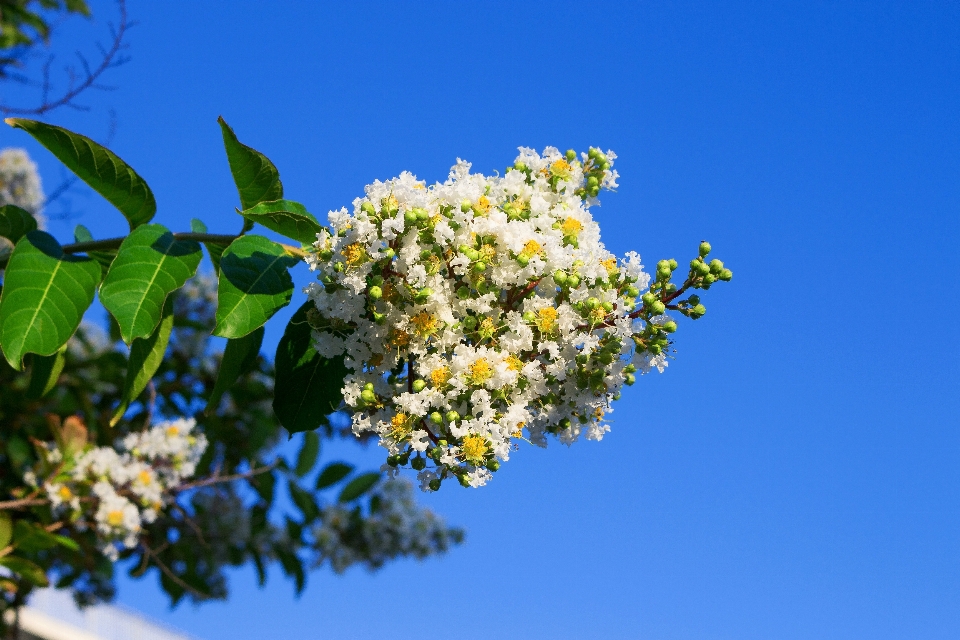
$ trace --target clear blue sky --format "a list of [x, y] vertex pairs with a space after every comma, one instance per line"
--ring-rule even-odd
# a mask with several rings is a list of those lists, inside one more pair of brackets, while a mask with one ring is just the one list
[[[225, 2], [165, 3], [133, 0], [132, 63], [110, 75], [118, 91], [88, 97], [93, 114], [56, 113], [52, 120], [99, 137], [106, 127], [105, 108], [116, 108], [119, 125], [113, 147], [151, 183], [159, 203], [158, 221], [183, 230], [194, 216], [230, 232], [240, 224], [215, 117], [222, 113], [243, 140], [267, 153], [279, 167], [287, 194], [320, 215], [350, 202], [367, 182], [410, 170], [426, 180], [442, 179], [458, 155], [484, 170], [503, 169], [520, 146], [608, 147], [618, 152], [622, 188], [605, 196], [598, 215], [607, 245], [618, 254], [637, 249], [649, 265], [666, 256], [686, 260], [705, 237], [736, 275], [732, 284], [708, 291], [706, 317], [678, 331], [678, 358], [663, 375], [646, 376], [620, 401], [613, 430], [604, 442], [521, 450], [483, 490], [447, 489], [423, 500], [469, 532], [467, 544], [442, 559], [397, 562], [375, 575], [314, 573], [300, 600], [277, 572], [260, 592], [249, 570], [231, 574], [232, 601], [169, 611], [155, 581], [122, 581], [120, 601], [204, 638], [371, 638], [446, 635], [465, 638], [852, 639], [960, 637], [960, 303], [960, 7], [954, 2], [443, 2], [427, 3]], [[78, 195], [72, 203], [97, 236], [117, 228], [121, 219], [96, 197]], [[56, 163], [21, 133], [3, 130], [0, 145], [24, 145], [38, 158], [48, 186], [58, 182]], [[325, 455], [377, 462], [381, 453], [345, 444]], [[95, 0], [96, 15], [106, 19], [112, 3]], [[68, 238], [68, 224], [52, 228]]]

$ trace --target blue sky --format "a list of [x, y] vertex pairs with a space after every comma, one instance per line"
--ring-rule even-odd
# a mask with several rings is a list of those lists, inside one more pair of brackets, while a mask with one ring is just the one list
[[[399, 562], [374, 575], [314, 573], [302, 598], [276, 572], [262, 592], [248, 570], [231, 574], [231, 601], [169, 611], [154, 579], [122, 582], [119, 601], [203, 638], [374, 638], [442, 634], [463, 637], [706, 639], [953, 638], [960, 636], [960, 341], [957, 267], [960, 249], [960, 6], [949, 2], [848, 2], [398, 3], [254, 2], [154, 3], [132, 0], [131, 62], [109, 76], [117, 91], [87, 96], [92, 113], [56, 112], [50, 120], [99, 138], [113, 107], [119, 122], [112, 147], [151, 183], [159, 204], [158, 221], [180, 230], [198, 216], [213, 230], [234, 231], [240, 222], [215, 118], [222, 113], [243, 140], [266, 153], [279, 167], [287, 195], [319, 214], [349, 203], [367, 182], [409, 170], [430, 181], [441, 179], [459, 155], [486, 172], [507, 166], [519, 145], [613, 148], [622, 180], [597, 213], [606, 244], [616, 254], [637, 249], [649, 265], [666, 256], [688, 261], [703, 238], [736, 274], [732, 284], [708, 291], [706, 317], [680, 327], [677, 359], [664, 374], [644, 376], [619, 402], [612, 433], [602, 442], [521, 450], [483, 490], [445, 489], [423, 501], [469, 532], [466, 545], [441, 559]], [[51, 228], [64, 240], [79, 221], [101, 236], [115, 232], [122, 220], [98, 197], [77, 192], [70, 202], [81, 218]], [[4, 130], [0, 146], [23, 145], [37, 158], [48, 187], [60, 178], [56, 162], [20, 132]], [[376, 464], [381, 454], [344, 442], [323, 454]], [[90, 35], [91, 27], [78, 23], [63, 29], [64, 52]], [[114, 8], [110, 2], [94, 1], [95, 16], [104, 21]], [[275, 345], [282, 320], [267, 339]]]

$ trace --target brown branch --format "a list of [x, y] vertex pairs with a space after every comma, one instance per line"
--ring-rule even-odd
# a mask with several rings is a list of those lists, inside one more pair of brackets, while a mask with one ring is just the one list
[[67, 91], [57, 99], [51, 100], [49, 96], [51, 87], [50, 78], [50, 66], [53, 60], [52, 56], [44, 65], [42, 90], [40, 106], [33, 108], [16, 107], [0, 104], [0, 113], [7, 115], [13, 114], [22, 115], [42, 115], [59, 107], [67, 106], [80, 110], [85, 110], [73, 102], [79, 95], [90, 88], [106, 88], [96, 83], [108, 69], [118, 66], [127, 60], [119, 55], [125, 47], [123, 40], [130, 25], [128, 19], [125, 0], [117, 0], [119, 11], [119, 22], [117, 30], [113, 35], [113, 42], [108, 50], [101, 50], [102, 59], [96, 69], [91, 70], [85, 59], [81, 55], [77, 54], [84, 69], [84, 79], [75, 85], [75, 71], [69, 67], [65, 70], [70, 78]]
[[197, 597], [204, 600], [212, 598], [211, 595], [202, 592], [187, 583], [173, 572], [167, 565], [160, 560], [158, 555], [146, 545], [142, 545], [145, 554], [149, 555], [153, 562], [163, 573], [177, 584]]
[[24, 499], [5, 501], [0, 501], [0, 510], [10, 510], [42, 505], [46, 504], [50, 501], [45, 498], [24, 498]]
[[269, 464], [246, 472], [222, 476], [216, 475], [190, 483], [181, 485], [172, 490], [173, 493], [179, 493], [191, 489], [223, 483], [231, 482], [237, 480], [246, 479], [269, 471], [277, 466], [278, 461]]
[[[92, 251], [118, 249], [126, 237], [116, 237], [107, 239], [73, 243], [65, 245], [61, 248], [66, 254], [84, 253]], [[189, 240], [218, 245], [228, 245], [241, 236], [237, 235], [184, 232], [179, 232], [171, 234], [176, 240]], [[305, 257], [306, 253], [298, 247], [281, 243], [277, 243], [288, 253], [299, 258]]]

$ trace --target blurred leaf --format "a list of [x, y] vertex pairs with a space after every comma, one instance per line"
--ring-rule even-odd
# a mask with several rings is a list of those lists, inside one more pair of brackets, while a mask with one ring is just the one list
[[38, 399], [46, 395], [56, 384], [65, 365], [67, 345], [63, 345], [55, 354], [48, 356], [32, 356], [30, 364], [30, 381], [26, 394], [29, 399]]
[[129, 406], [144, 390], [162, 362], [174, 323], [172, 297], [164, 305], [160, 321], [154, 333], [146, 338], [138, 338], [131, 344], [125, 381], [120, 404], [115, 411], [110, 422], [112, 427], [122, 418]]
[[246, 219], [258, 223], [271, 230], [305, 244], [311, 244], [316, 242], [316, 234], [325, 229], [316, 218], [306, 210], [302, 204], [287, 200], [261, 202], [250, 208], [240, 212]]
[[325, 466], [319, 476], [316, 483], [316, 489], [319, 490], [329, 487], [339, 482], [347, 476], [353, 471], [354, 466], [348, 463], [340, 462], [333, 462]]
[[308, 523], [318, 518], [320, 514], [320, 510], [311, 493], [300, 487], [295, 481], [291, 480], [288, 483], [288, 489], [292, 500], [303, 515], [304, 523]]
[[279, 200], [284, 194], [278, 171], [271, 161], [259, 152], [239, 142], [233, 131], [221, 116], [217, 119], [221, 127], [226, 152], [231, 171], [239, 194], [242, 209], [246, 210], [260, 202]]
[[111, 151], [88, 138], [59, 127], [21, 118], [7, 118], [4, 122], [13, 127], [23, 129], [50, 151], [74, 173], [117, 208], [127, 219], [131, 230], [151, 220], [156, 211], [156, 202], [148, 185], [133, 169]]
[[66, 255], [53, 237], [43, 231], [31, 231], [19, 242], [6, 268], [3, 292], [0, 302], [0, 342], [7, 360], [16, 370], [22, 370], [24, 354], [33, 353], [43, 356], [52, 355], [64, 345], [77, 329], [83, 314], [92, 302], [101, 274], [100, 266], [91, 259]]
[[135, 339], [151, 335], [159, 322], [164, 303], [170, 293], [181, 287], [196, 271], [202, 256], [199, 243], [185, 240], [176, 240], [171, 232], [160, 224], [149, 224], [138, 228], [125, 238], [114, 260], [100, 289], [100, 298], [103, 304], [117, 320], [124, 341], [129, 344]]
[[8, 546], [12, 538], [13, 524], [10, 514], [4, 511], [0, 511], [0, 550], [1, 550]]
[[23, 209], [14, 205], [5, 205], [0, 208], [0, 236], [5, 237], [15, 244], [24, 236], [29, 232], [37, 229], [37, 224], [36, 220], [30, 213]]
[[380, 473], [376, 472], [372, 472], [358, 476], [348, 483], [341, 492], [338, 498], [338, 502], [349, 502], [360, 497], [376, 485], [380, 478]]
[[44, 571], [39, 566], [32, 562], [23, 558], [7, 556], [0, 559], [0, 566], [4, 566], [11, 571], [37, 586], [43, 587], [48, 586], [49, 582]]
[[49, 549], [59, 545], [54, 535], [38, 525], [29, 523], [24, 520], [19, 520], [14, 524], [13, 543], [18, 551], [24, 551], [28, 553], [33, 553]]
[[276, 479], [272, 471], [269, 471], [250, 476], [249, 481], [261, 498], [268, 504], [272, 504], [274, 497]]
[[318, 458], [320, 450], [320, 437], [314, 432], [305, 432], [303, 444], [298, 454], [295, 470], [295, 474], [299, 477], [304, 477], [311, 471]]
[[[220, 268], [220, 263], [221, 257], [226, 247], [220, 244], [206, 242], [203, 243], [207, 250], [214, 268], [215, 273], [219, 276]], [[194, 233], [207, 233], [207, 226], [201, 221], [195, 218], [191, 220], [191, 231]]]
[[293, 283], [287, 268], [297, 264], [298, 260], [288, 255], [282, 246], [260, 235], [241, 236], [231, 243], [222, 256], [218, 290], [218, 305], [216, 313], [216, 325], [213, 334], [220, 337], [237, 338], [244, 336], [260, 327], [280, 309], [289, 304], [293, 290]]
[[219, 405], [223, 395], [241, 376], [250, 371], [255, 367], [264, 335], [264, 328], [260, 327], [251, 333], [239, 338], [228, 339], [223, 355], [215, 384], [205, 409], [205, 414], [214, 413]]
[[275, 359], [276, 377], [273, 408], [282, 425], [291, 433], [314, 430], [327, 422], [326, 416], [336, 410], [342, 401], [342, 385], [347, 372], [342, 357], [330, 359], [322, 357], [314, 348], [311, 328], [307, 320], [307, 312], [314, 304], [308, 300], [292, 317], [278, 346]]

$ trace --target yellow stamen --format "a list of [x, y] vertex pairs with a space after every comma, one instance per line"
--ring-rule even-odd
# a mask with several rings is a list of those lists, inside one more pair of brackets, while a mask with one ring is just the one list
[[438, 327], [437, 319], [431, 314], [425, 311], [422, 311], [411, 318], [411, 322], [414, 326], [416, 333], [422, 337], [425, 337], [435, 332]]
[[606, 311], [601, 307], [597, 307], [589, 312], [589, 318], [593, 324], [598, 324], [603, 322], [606, 316]]
[[58, 491], [59, 498], [64, 501], [70, 501], [73, 497], [73, 493], [68, 486], [62, 486]]
[[451, 373], [449, 368], [445, 366], [441, 366], [430, 373], [431, 381], [435, 387], [441, 387], [445, 385], [451, 377]]
[[575, 218], [571, 217], [567, 217], [561, 224], [561, 230], [565, 236], [572, 236], [576, 237], [583, 229], [583, 226], [581, 222]]
[[516, 426], [516, 430], [512, 433], [512, 437], [517, 438], [522, 438], [523, 436], [522, 430], [525, 426], [525, 422], [521, 421]]
[[481, 357], [476, 360], [469, 368], [469, 376], [473, 384], [477, 385], [481, 385], [491, 378], [493, 375], [493, 369], [487, 360]]
[[143, 470], [138, 475], [138, 480], [140, 484], [146, 485], [151, 483], [153, 479], [152, 475], [149, 471]]
[[519, 358], [514, 355], [510, 355], [505, 359], [509, 370], [520, 371], [523, 367], [523, 362]]
[[473, 208], [475, 213], [478, 215], [486, 215], [489, 211], [491, 207], [490, 201], [485, 195], [479, 196], [479, 198]]
[[558, 312], [556, 308], [552, 307], [543, 307], [538, 312], [538, 317], [536, 323], [539, 329], [543, 333], [553, 333], [558, 327]]
[[107, 522], [110, 526], [114, 527], [118, 527], [123, 524], [124, 519], [124, 515], [123, 511], [119, 510], [115, 510], [109, 512], [107, 516]]
[[166, 434], [168, 438], [172, 438], [177, 436], [179, 433], [179, 429], [175, 426], [171, 426], [166, 429]]
[[400, 347], [405, 346], [409, 343], [410, 339], [409, 334], [405, 331], [398, 329], [393, 331], [392, 337], [390, 339], [390, 343], [395, 346]]
[[469, 434], [464, 438], [461, 450], [461, 455], [464, 460], [476, 466], [482, 465], [489, 450], [489, 447], [486, 441], [482, 436], [475, 434]]
[[603, 266], [610, 275], [617, 270], [616, 258], [612, 257], [605, 260], [600, 261], [601, 266]]
[[343, 253], [349, 265], [355, 265], [364, 261], [365, 255], [366, 253], [364, 247], [359, 243], [353, 243], [343, 248]]
[[391, 428], [389, 434], [391, 438], [398, 442], [410, 434], [412, 430], [409, 425], [409, 417], [407, 414], [400, 412], [395, 415], [391, 420]]
[[543, 250], [540, 244], [534, 240], [529, 240], [524, 246], [520, 254], [527, 258], [530, 258], [538, 254]]
[[550, 170], [553, 175], [564, 178], [568, 177], [572, 169], [571, 165], [564, 159], [560, 159], [550, 164]]

